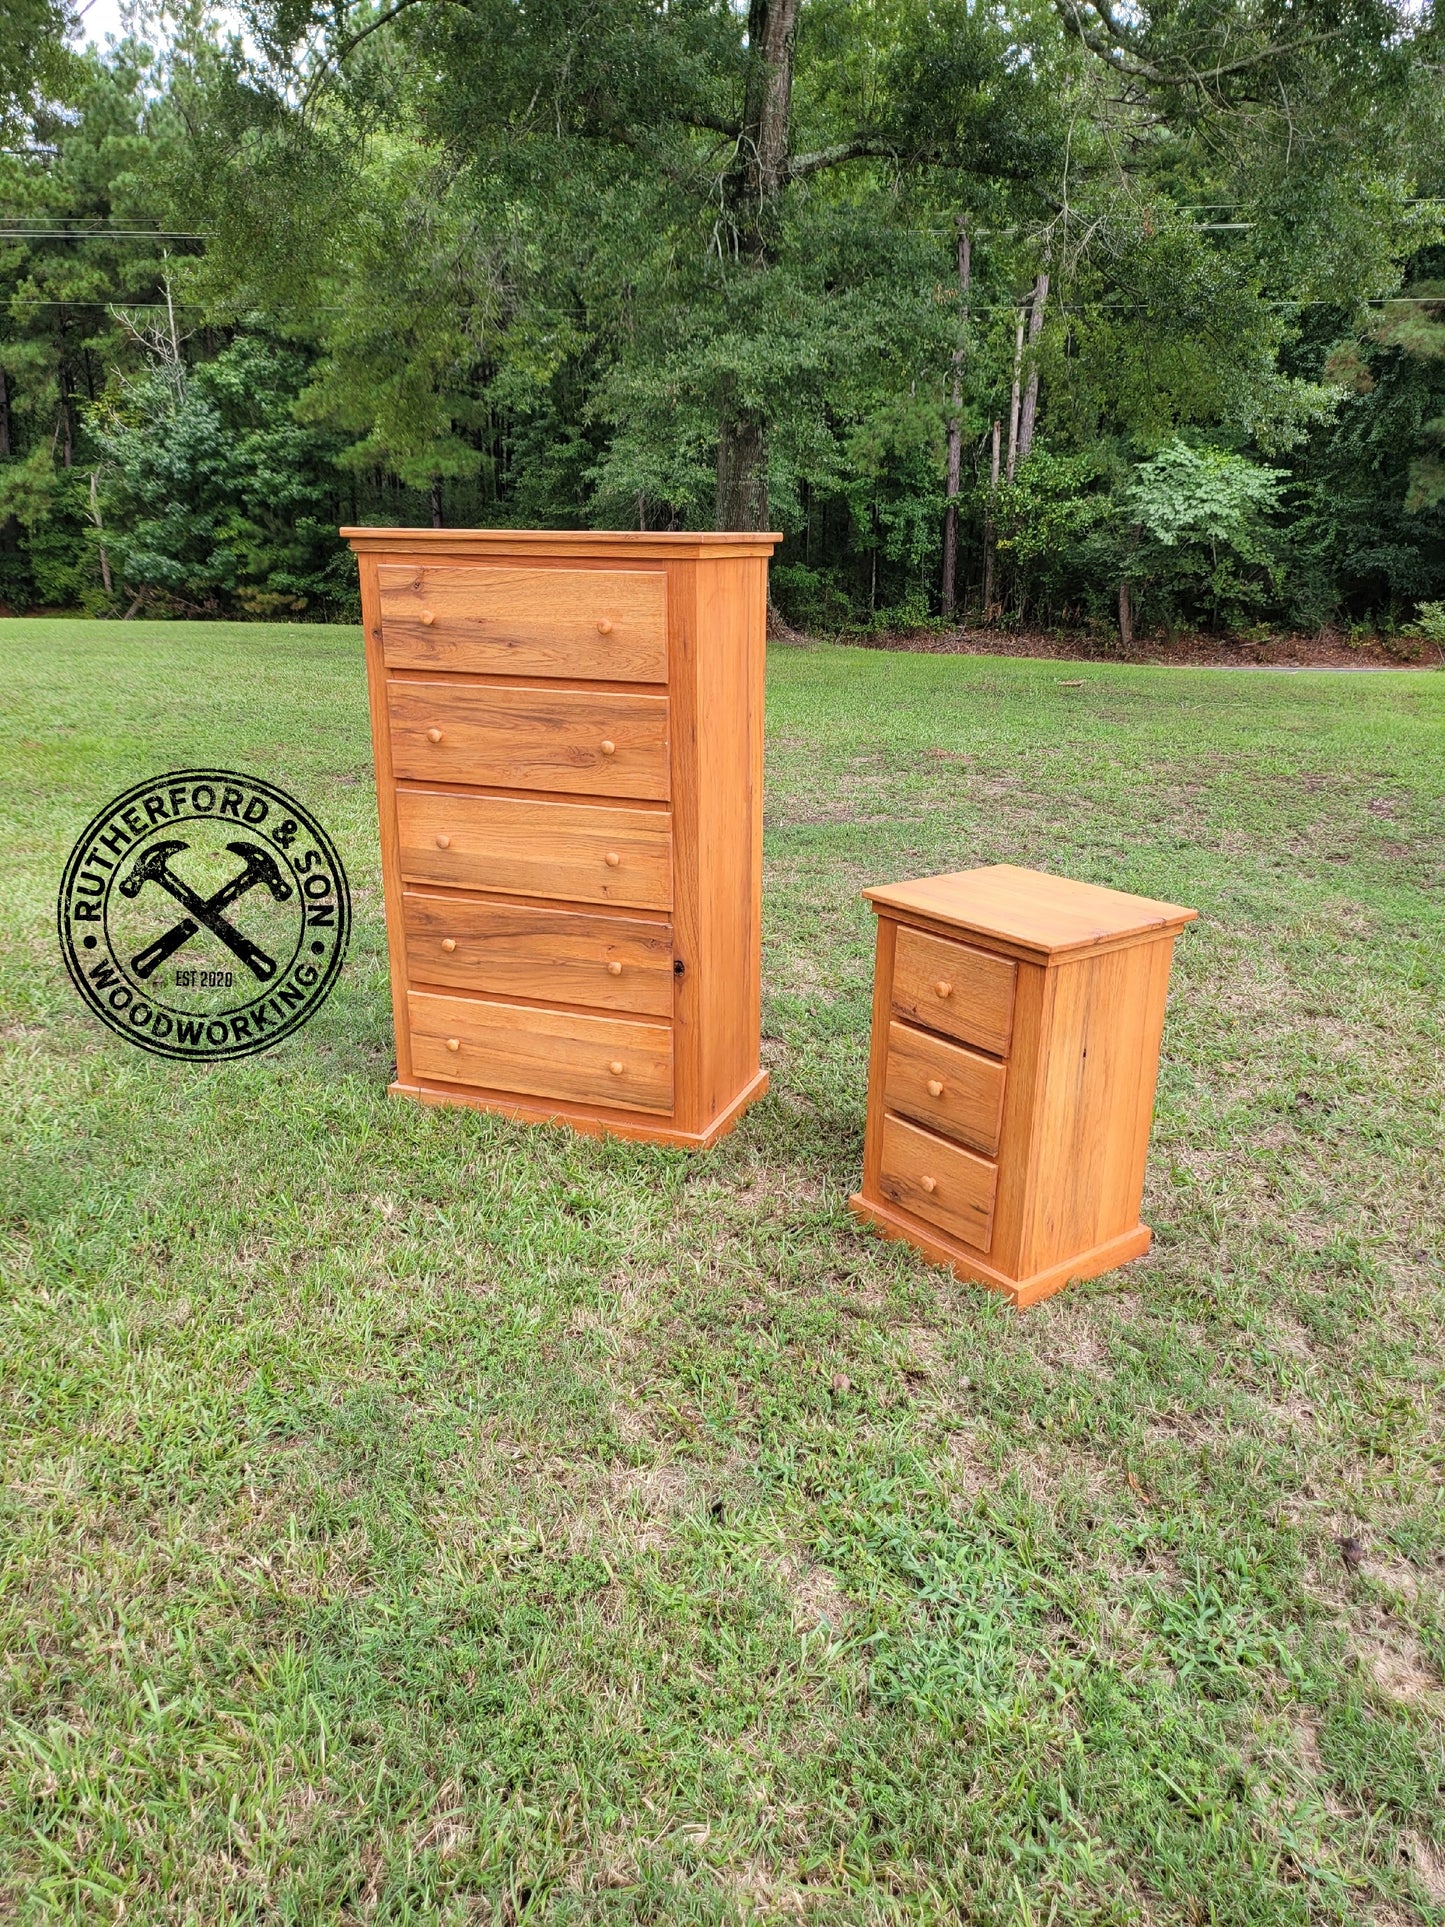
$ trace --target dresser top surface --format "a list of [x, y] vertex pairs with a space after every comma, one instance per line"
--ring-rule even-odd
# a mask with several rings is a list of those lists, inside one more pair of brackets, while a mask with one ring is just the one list
[[971, 935], [996, 939], [1049, 957], [1060, 956], [1102, 944], [1174, 932], [1199, 914], [1193, 909], [1011, 865], [992, 865], [968, 871], [877, 886], [863, 892], [877, 910], [952, 927]]
[[604, 559], [615, 563], [768, 557], [783, 536], [767, 532], [669, 532], [369, 527], [347, 527], [339, 531], [356, 553], [414, 556], [425, 553], [443, 559], [477, 560]]

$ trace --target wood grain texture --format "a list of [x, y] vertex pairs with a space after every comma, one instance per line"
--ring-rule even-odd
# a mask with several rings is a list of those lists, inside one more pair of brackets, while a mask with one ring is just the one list
[[1012, 960], [905, 926], [899, 930], [893, 970], [893, 1006], [898, 1015], [997, 1055], [1006, 1055], [1010, 1045], [1016, 966]]
[[401, 902], [402, 889], [400, 851], [395, 794], [395, 775], [391, 755], [379, 598], [375, 563], [369, 558], [360, 559], [360, 587], [371, 728], [377, 789], [380, 851], [397, 1074], [402, 1080], [411, 1077], [406, 1006], [408, 973]]
[[624, 1109], [668, 1113], [672, 1107], [672, 1037], [671, 1026], [465, 997], [411, 991], [408, 1002], [413, 1064], [418, 1078]]
[[884, 1101], [886, 1108], [989, 1156], [997, 1154], [1006, 1073], [1003, 1065], [994, 1059], [943, 1040], [910, 1025], [894, 1021], [888, 1026], [888, 1050], [885, 1070]]
[[891, 1114], [884, 1114], [879, 1190], [883, 1199], [940, 1228], [983, 1253], [989, 1250], [997, 1172], [996, 1164]]
[[1030, 1272], [1048, 1268], [1076, 1251], [1106, 1242], [1138, 1225], [1145, 1149], [1149, 1132], [1172, 939], [1165, 939], [1070, 962], [1051, 972], [1052, 1006], [1036, 1101], [1039, 1123], [1034, 1170], [1035, 1198], [1020, 1266]]
[[396, 803], [402, 874], [408, 882], [429, 882], [470, 889], [547, 896], [583, 903], [605, 903], [666, 910], [672, 903], [671, 818], [668, 812], [399, 788]]
[[1023, 1310], [1057, 1292], [1068, 1284], [1104, 1274], [1148, 1252], [1153, 1236], [1145, 1226], [1021, 1281], [1002, 1270], [979, 1253], [955, 1241], [905, 1211], [858, 1192], [849, 1197], [849, 1209], [885, 1237], [909, 1244], [932, 1262], [948, 1268], [961, 1280], [981, 1284], [1003, 1295], [1015, 1309]]
[[[768, 535], [510, 531], [346, 530], [371, 586], [371, 685], [383, 819], [390, 812], [393, 855], [385, 874], [397, 1007], [399, 1093], [683, 1145], [711, 1143], [768, 1085], [759, 1067], [762, 735]], [[667, 1101], [652, 1070], [598, 1073], [567, 1024], [662, 1022], [671, 1014]], [[461, 1003], [486, 1033], [438, 1037], [414, 1013]], [[484, 1056], [502, 1065], [490, 1083]]]
[[696, 563], [695, 740], [680, 769], [696, 787], [696, 886], [698, 902], [698, 1017], [701, 1041], [697, 1093], [701, 1113], [707, 1116], [727, 1102], [730, 1093], [758, 1073], [760, 1029], [761, 819], [766, 590], [766, 566], [758, 560], [727, 558]]
[[[1139, 1218], [1173, 943], [1181, 922], [1195, 913], [1166, 905], [1176, 919], [1161, 922], [1151, 900], [1125, 898], [1110, 907], [1116, 929], [1091, 924], [1097, 940], [1040, 947], [1040, 903], [1058, 909], [1057, 878], [1036, 892], [1029, 872], [1007, 871], [1018, 882], [1018, 926], [1030, 943], [1017, 943], [997, 902], [991, 912], [1000, 928], [981, 934], [976, 921], [954, 937], [939, 926], [939, 904], [955, 899], [958, 878], [926, 879], [869, 893], [880, 916], [863, 1185], [851, 1202], [860, 1216], [1025, 1306], [1077, 1276], [1093, 1276], [1146, 1250], [1151, 1236]], [[991, 1068], [1001, 1090], [980, 1083], [970, 1098], [969, 1141], [982, 1151], [998, 1146], [988, 1245], [979, 1244], [979, 1203], [950, 1223], [941, 1216], [945, 1177], [934, 1138], [949, 1091], [948, 1055]], [[899, 1011], [921, 1010], [927, 1027], [980, 1025], [973, 997], [981, 997], [987, 1034], [1003, 1061], [962, 1049], [899, 1019]], [[961, 1005], [957, 958], [979, 954], [995, 968], [968, 981]], [[1009, 1033], [1000, 1028], [999, 969], [1009, 973]], [[997, 1121], [996, 1141], [981, 1133], [979, 1108]], [[937, 983], [949, 982], [952, 995], [939, 997]]]
[[403, 916], [412, 980], [486, 993], [659, 1017], [671, 1017], [673, 1001], [673, 942], [670, 924], [458, 895], [404, 891]]
[[564, 570], [434, 562], [424, 555], [411, 562], [380, 562], [378, 573], [385, 659], [389, 667], [651, 683], [666, 681], [666, 576], [662, 570]]
[[702, 1132], [680, 1129], [674, 1119], [655, 1114], [617, 1110], [598, 1105], [585, 1105], [565, 1100], [543, 1100], [480, 1087], [459, 1086], [419, 1079], [409, 1084], [394, 1082], [388, 1087], [391, 1095], [434, 1105], [458, 1105], [496, 1113], [523, 1124], [563, 1125], [585, 1135], [614, 1137], [628, 1141], [643, 1141], [693, 1150], [708, 1148], [734, 1128], [748, 1107], [767, 1093], [768, 1074], [761, 1071]]
[[347, 526], [338, 531], [355, 553], [404, 562], [441, 559], [475, 563], [513, 562], [528, 567], [634, 567], [640, 562], [668, 564], [718, 555], [767, 559], [783, 537], [778, 533], [719, 531], [647, 531], [478, 529]]
[[994, 865], [954, 874], [880, 886], [863, 892], [877, 909], [940, 920], [963, 932], [1002, 940], [1050, 957], [1120, 939], [1175, 932], [1198, 914], [1192, 909], [1011, 865]]
[[878, 1198], [881, 1168], [887, 1057], [889, 1045], [893, 972], [899, 926], [892, 918], [879, 916], [877, 925], [864, 1150], [863, 1190], [869, 1196]]
[[668, 704], [665, 696], [506, 685], [458, 685], [451, 681], [390, 681], [388, 691], [393, 766], [402, 779], [665, 801], [669, 793]]

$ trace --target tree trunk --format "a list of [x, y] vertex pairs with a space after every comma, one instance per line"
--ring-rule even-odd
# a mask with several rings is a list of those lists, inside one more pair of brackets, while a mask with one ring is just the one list
[[994, 597], [995, 553], [996, 547], [992, 507], [993, 498], [999, 485], [1000, 467], [1001, 421], [997, 419], [992, 422], [991, 439], [990, 488], [990, 505], [985, 517], [984, 538], [984, 566], [982, 596], [984, 620], [990, 620]]
[[[1021, 461], [1027, 459], [1031, 450], [1035, 427], [1039, 386], [1039, 375], [1036, 362], [1031, 367], [1021, 413], [1018, 454]], [[1028, 330], [1028, 341], [1031, 352], [1037, 342], [1042, 326], [1049, 285], [1049, 274], [1041, 270], [1037, 278], [1033, 294]]]
[[443, 515], [442, 478], [434, 476], [430, 484], [430, 502], [431, 522], [434, 529], [444, 527]]
[[1121, 646], [1126, 652], [1132, 648], [1133, 640], [1133, 624], [1130, 585], [1127, 581], [1121, 581], [1118, 593], [1118, 615]]
[[1018, 437], [1020, 423], [1021, 377], [1025, 322], [1023, 306], [1018, 310], [1011, 394], [1006, 476], [1010, 484], [1014, 481], [1016, 468]]
[[765, 425], [759, 417], [743, 411], [727, 411], [721, 425], [718, 450], [715, 513], [715, 527], [720, 530], [765, 530], [768, 524], [767, 457]]
[[7, 382], [4, 369], [0, 366], [0, 458], [8, 458], [11, 453], [10, 413]]
[[[750, 0], [748, 15], [748, 64], [742, 128], [724, 193], [731, 210], [739, 257], [753, 268], [763, 269], [774, 259], [778, 206], [787, 183], [791, 159], [790, 116], [797, 18], [800, 0]], [[728, 395], [724, 398], [719, 427], [714, 525], [719, 529], [763, 530], [768, 520], [766, 424], [759, 411]]]
[[[97, 472], [91, 471], [89, 497], [91, 518], [95, 527], [103, 535], [104, 528], [98, 496]], [[103, 586], [107, 594], [113, 593], [113, 585], [106, 547], [103, 538], [98, 546], [99, 557]]]
[[966, 349], [971, 271], [970, 239], [961, 217], [958, 223], [957, 267], [962, 299], [960, 339], [952, 358], [951, 412], [948, 430], [946, 496], [941, 592], [941, 607], [944, 619], [951, 619], [955, 613], [958, 539], [958, 496], [961, 472], [961, 440], [962, 372]]

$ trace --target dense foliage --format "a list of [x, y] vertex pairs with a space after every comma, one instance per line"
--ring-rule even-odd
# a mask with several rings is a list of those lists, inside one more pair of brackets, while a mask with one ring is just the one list
[[267, 614], [342, 612], [352, 580], [333, 530], [344, 520], [784, 529], [774, 593], [797, 622], [838, 627], [987, 609], [1012, 619], [1131, 626], [1428, 622], [1445, 593], [1445, 38], [1435, 12], [1377, 0], [1175, 0], [1118, 14], [1106, 1], [754, 0], [746, 12], [716, 0], [404, 0], [386, 10], [255, 0], [238, 41], [189, 16], [159, 54], [138, 43], [70, 57], [54, 11], [16, 12], [9, 150], [0, 161], [0, 597], [13, 605]]

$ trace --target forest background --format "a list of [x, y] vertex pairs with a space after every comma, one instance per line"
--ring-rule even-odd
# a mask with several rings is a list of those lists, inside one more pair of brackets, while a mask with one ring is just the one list
[[855, 632], [968, 616], [1094, 632], [1349, 628], [1445, 637], [1445, 25], [1437, 7], [1362, 0], [404, 0], [385, 6], [261, 0], [228, 14], [135, 12], [129, 38], [78, 54], [78, 20], [53, 0], [7, 0], [0, 27], [0, 605], [102, 614], [354, 617], [354, 575], [338, 523], [783, 529], [773, 595], [798, 626]]

